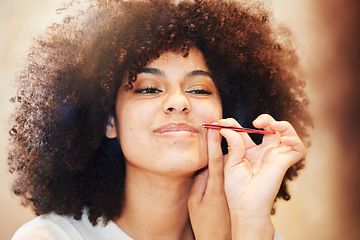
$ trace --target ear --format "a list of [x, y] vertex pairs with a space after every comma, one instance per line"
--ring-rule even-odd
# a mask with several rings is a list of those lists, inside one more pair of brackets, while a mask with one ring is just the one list
[[109, 117], [109, 119], [108, 123], [106, 127], [106, 137], [109, 138], [116, 138], [117, 136], [116, 126], [114, 117]]

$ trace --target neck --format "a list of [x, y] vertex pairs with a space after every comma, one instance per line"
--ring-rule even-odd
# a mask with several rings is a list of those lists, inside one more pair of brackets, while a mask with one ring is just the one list
[[189, 194], [192, 183], [192, 175], [182, 176], [167, 176], [141, 171], [131, 166], [127, 166], [125, 186], [125, 205], [121, 217], [115, 221], [118, 226], [134, 239], [170, 239], [175, 240], [194, 239], [189, 219], [187, 204]]

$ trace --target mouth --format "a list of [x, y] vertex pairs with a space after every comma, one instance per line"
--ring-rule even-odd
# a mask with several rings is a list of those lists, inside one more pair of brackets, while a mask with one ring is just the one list
[[158, 136], [168, 138], [175, 138], [180, 139], [191, 138], [195, 137], [199, 134], [199, 130], [194, 126], [190, 124], [186, 123], [176, 123], [172, 122], [174, 123], [168, 123], [161, 126], [154, 131]]

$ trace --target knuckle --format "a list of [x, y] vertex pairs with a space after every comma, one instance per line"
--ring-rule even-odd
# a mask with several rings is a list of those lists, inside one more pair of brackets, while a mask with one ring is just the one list
[[267, 119], [271, 118], [272, 120], [272, 116], [268, 114], [262, 114], [258, 117], [262, 118], [266, 118]]
[[304, 144], [302, 143], [304, 142], [300, 142], [300, 149], [301, 147], [303, 157], [305, 157], [307, 154], [307, 150]]
[[236, 119], [232, 118], [228, 118], [220, 120], [221, 123], [229, 126], [235, 126], [239, 125], [239, 124]]
[[230, 146], [229, 144], [228, 149], [230, 151], [237, 150], [241, 150], [245, 149], [245, 146], [244, 145], [240, 143], [235, 143], [237, 144], [233, 144]]

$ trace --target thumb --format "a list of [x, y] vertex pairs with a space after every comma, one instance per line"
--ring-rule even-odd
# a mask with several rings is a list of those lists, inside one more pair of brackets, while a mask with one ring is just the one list
[[200, 202], [201, 202], [202, 198], [205, 193], [207, 185], [208, 175], [208, 169], [207, 168], [200, 170], [200, 171], [194, 178], [192, 186], [190, 193], [188, 203], [189, 201], [189, 205], [195, 205]]

